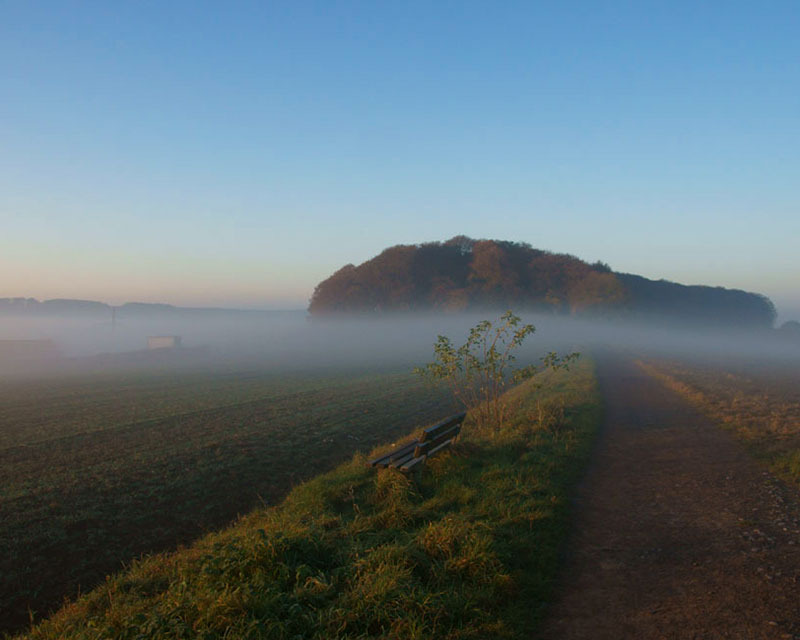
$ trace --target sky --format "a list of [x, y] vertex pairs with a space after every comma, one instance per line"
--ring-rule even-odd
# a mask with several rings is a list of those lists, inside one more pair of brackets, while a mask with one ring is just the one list
[[782, 2], [345, 2], [49, 2], [0, 0], [0, 296], [60, 297], [250, 308], [304, 308], [316, 284], [346, 263], [361, 263], [391, 245], [447, 239], [456, 235], [519, 241], [657, 279], [740, 288], [770, 295], [784, 320], [800, 314], [800, 2]]

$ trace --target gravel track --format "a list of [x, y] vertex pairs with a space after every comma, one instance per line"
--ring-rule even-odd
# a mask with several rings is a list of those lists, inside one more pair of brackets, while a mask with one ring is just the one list
[[576, 497], [573, 535], [567, 546], [565, 569], [541, 637], [554, 639], [601, 638], [761, 639], [800, 638], [800, 495], [765, 471], [727, 434], [628, 360], [611, 356], [599, 359], [600, 384], [606, 401], [606, 420], [593, 459]]

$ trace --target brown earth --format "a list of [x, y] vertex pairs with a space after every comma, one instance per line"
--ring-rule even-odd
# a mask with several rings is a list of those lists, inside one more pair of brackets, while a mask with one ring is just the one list
[[550, 639], [649, 638], [713, 639], [800, 638], [800, 494], [765, 471], [729, 435], [627, 360], [605, 357], [599, 364], [600, 385], [607, 403], [607, 417], [590, 469], [578, 490], [572, 538], [569, 542], [564, 573], [541, 637]]

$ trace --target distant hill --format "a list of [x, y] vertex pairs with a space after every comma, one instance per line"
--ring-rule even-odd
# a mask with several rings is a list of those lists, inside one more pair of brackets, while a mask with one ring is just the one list
[[790, 320], [781, 325], [777, 332], [783, 337], [794, 340], [800, 340], [800, 322], [792, 320]]
[[683, 285], [663, 280], [655, 281], [636, 275], [613, 272], [605, 263], [590, 264], [574, 256], [535, 249], [526, 243], [492, 240], [474, 240], [462, 235], [448, 241], [394, 246], [358, 266], [347, 264], [316, 287], [308, 311], [315, 316], [343, 313], [418, 311], [459, 311], [508, 308], [551, 312], [555, 314], [621, 316], [656, 319], [672, 324], [705, 324], [747, 327], [772, 327], [776, 316], [774, 305], [763, 295], [718, 287]]
[[214, 316], [237, 314], [282, 313], [276, 312], [219, 308], [203, 308], [181, 307], [160, 303], [147, 303], [131, 302], [113, 307], [103, 302], [67, 299], [57, 299], [41, 301], [31, 298], [15, 297], [17, 298], [0, 298], [0, 315], [33, 316], [91, 316], [110, 317], [113, 309], [118, 318], [173, 315]]
[[0, 313], [22, 315], [94, 315], [110, 313], [110, 307], [104, 303], [93, 301], [66, 299], [54, 299], [41, 302], [33, 298], [0, 298]]
[[[112, 306], [102, 302], [70, 299], [56, 299], [41, 301], [31, 298], [0, 298], [0, 314], [49, 316], [56, 315], [106, 316], [111, 314]], [[118, 314], [127, 315], [133, 315], [172, 312], [180, 309], [171, 305], [142, 303], [126, 303], [116, 308]]]

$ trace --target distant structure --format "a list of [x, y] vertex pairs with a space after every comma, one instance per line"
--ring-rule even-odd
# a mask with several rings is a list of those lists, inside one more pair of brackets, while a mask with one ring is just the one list
[[181, 336], [174, 335], [170, 336], [149, 336], [147, 339], [147, 348], [150, 350], [179, 348], [181, 345]]

